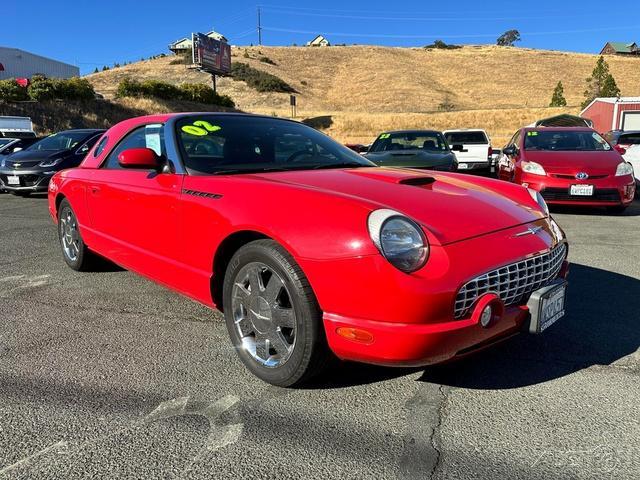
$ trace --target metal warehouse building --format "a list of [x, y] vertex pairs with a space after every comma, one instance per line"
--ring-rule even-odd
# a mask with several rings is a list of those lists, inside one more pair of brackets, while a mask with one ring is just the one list
[[36, 74], [41, 74], [53, 78], [69, 78], [75, 76], [79, 76], [79, 68], [75, 66], [37, 55], [19, 49], [0, 46], [0, 80], [12, 78], [30, 78]]
[[640, 97], [613, 97], [609, 98], [597, 98], [581, 112], [581, 116], [592, 120], [596, 130], [602, 133], [612, 130], [640, 130]]

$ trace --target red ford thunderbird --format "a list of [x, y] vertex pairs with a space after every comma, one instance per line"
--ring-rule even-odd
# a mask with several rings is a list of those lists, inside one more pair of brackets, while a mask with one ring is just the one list
[[85, 270], [98, 254], [205, 304], [223, 311], [231, 340], [243, 362], [255, 375], [272, 384], [288, 386], [307, 380], [326, 366], [331, 357], [386, 365], [429, 365], [466, 355], [523, 331], [540, 332], [564, 315], [568, 247], [562, 231], [550, 217], [542, 196], [521, 186], [490, 179], [414, 170], [381, 168], [315, 130], [294, 121], [240, 114], [202, 114], [153, 115], [125, 121], [106, 131], [79, 168], [57, 172], [49, 186], [49, 209], [57, 224], [64, 261], [73, 269]]
[[614, 212], [622, 212], [630, 205], [634, 198], [636, 188], [632, 164], [626, 162], [619, 151], [613, 147], [593, 129], [583, 127], [561, 128], [539, 127], [541, 128], [524, 128], [518, 131], [502, 151], [503, 155], [499, 162], [499, 178], [517, 183], [540, 192], [546, 201], [550, 204], [603, 206]]

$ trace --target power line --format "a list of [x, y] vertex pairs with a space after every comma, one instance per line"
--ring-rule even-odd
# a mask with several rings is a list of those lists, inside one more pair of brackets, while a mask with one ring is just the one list
[[[381, 34], [358, 33], [336, 32], [323, 32], [324, 35], [332, 35], [340, 37], [382, 38], [413, 39], [437, 39], [448, 38], [452, 39], [459, 38], [495, 38], [501, 34], [477, 34], [455, 35], [445, 34], [413, 35]], [[640, 25], [632, 26], [621, 26], [600, 28], [567, 30], [535, 32], [519, 32], [523, 35], [535, 36], [568, 34], [575, 33], [587, 33], [611, 31], [630, 30], [640, 28]], [[286, 29], [271, 27], [262, 27], [262, 30], [277, 32], [305, 34], [316, 35], [318, 31]]]
[[[364, 20], [387, 21], [453, 21], [457, 22], [464, 21], [487, 21], [491, 20], [498, 21], [533, 20], [556, 18], [556, 15], [516, 17], [464, 17], [460, 16], [454, 17], [423, 17], [409, 16], [405, 17], [383, 16], [375, 16], [353, 15], [329, 13], [316, 13], [293, 11], [285, 11], [273, 10], [270, 8], [263, 8], [268, 11], [271, 10], [280, 14], [296, 16], [303, 16], [329, 18], [338, 18]], [[583, 14], [581, 15], [572, 15], [573, 17], [586, 16], [593, 16]]]

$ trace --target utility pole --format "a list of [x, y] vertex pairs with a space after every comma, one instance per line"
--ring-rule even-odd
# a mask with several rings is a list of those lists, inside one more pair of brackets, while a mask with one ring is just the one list
[[262, 36], [261, 17], [261, 11], [259, 5], [257, 8], [257, 24], [258, 40], [258, 44], [262, 46]]

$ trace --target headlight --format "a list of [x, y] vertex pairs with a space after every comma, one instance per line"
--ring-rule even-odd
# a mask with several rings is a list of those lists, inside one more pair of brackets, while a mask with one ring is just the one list
[[5, 166], [6, 158], [5, 160], [4, 158], [0, 160], [0, 168], [4, 168]]
[[385, 209], [381, 209], [371, 213], [368, 220], [368, 229], [373, 242], [385, 258], [393, 265], [400, 270], [408, 273], [418, 270], [426, 263], [429, 253], [429, 246], [422, 230], [415, 222], [396, 211]]
[[529, 188], [527, 188], [528, 191], [530, 195], [536, 202], [544, 212], [547, 217], [549, 215], [549, 211], [548, 206], [541, 193], [533, 189]]
[[527, 173], [538, 175], [546, 175], [546, 173], [543, 167], [539, 164], [535, 162], [523, 162], [522, 166], [522, 170]]
[[42, 167], [52, 167], [60, 163], [63, 159], [64, 158], [56, 158], [58, 159], [49, 160], [45, 160], [39, 163], [39, 166]]
[[616, 173], [615, 175], [618, 176], [633, 175], [634, 172], [631, 164], [626, 162], [622, 162], [617, 166]]

